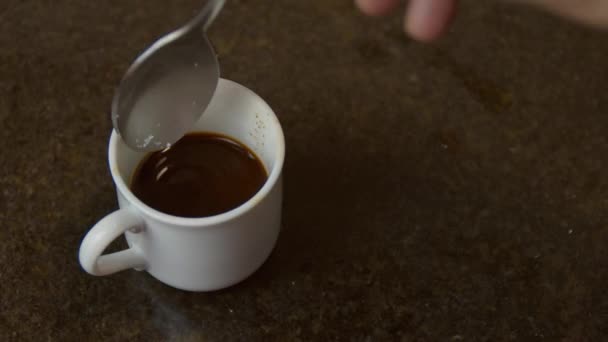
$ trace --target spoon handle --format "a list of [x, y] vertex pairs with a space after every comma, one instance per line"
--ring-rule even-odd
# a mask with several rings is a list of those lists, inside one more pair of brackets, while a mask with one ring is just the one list
[[208, 0], [202, 9], [196, 17], [192, 19], [188, 26], [192, 28], [202, 28], [203, 31], [207, 31], [207, 30], [213, 22], [223, 7], [226, 1], [224, 0]]

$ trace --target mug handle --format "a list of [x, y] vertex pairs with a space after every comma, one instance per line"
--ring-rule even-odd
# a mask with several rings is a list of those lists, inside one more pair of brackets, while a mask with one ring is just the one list
[[134, 233], [141, 233], [145, 226], [143, 219], [132, 211], [127, 209], [119, 209], [105, 217], [94, 226], [86, 235], [81, 244], [79, 252], [79, 258], [81, 266], [89, 273], [96, 276], [100, 276], [107, 275], [131, 268], [142, 269], [146, 268], [146, 261], [140, 250], [134, 247], [110, 254], [102, 255], [103, 251], [108, 247], [110, 243], [125, 232], [129, 230]]

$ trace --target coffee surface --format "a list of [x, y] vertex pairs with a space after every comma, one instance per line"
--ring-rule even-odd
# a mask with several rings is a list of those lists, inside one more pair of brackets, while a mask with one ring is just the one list
[[264, 184], [267, 178], [266, 170], [255, 154], [244, 145], [229, 137], [212, 133], [193, 133], [185, 136], [167, 150], [151, 153], [141, 162], [134, 174], [131, 184], [132, 191], [139, 199], [152, 208], [170, 215], [193, 218], [211, 216], [223, 213], [240, 206], [256, 194]]

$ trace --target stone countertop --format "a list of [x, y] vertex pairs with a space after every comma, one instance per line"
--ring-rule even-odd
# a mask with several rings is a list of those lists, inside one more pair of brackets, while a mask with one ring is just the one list
[[79, 243], [90, 226], [118, 206], [106, 163], [106, 148], [111, 129], [109, 110], [114, 88], [133, 57], [156, 38], [192, 16], [201, 0], [149, 1], [3, 0], [0, 8], [0, 341], [238, 340], [463, 341], [602, 341], [608, 336], [608, 115], [608, 33], [596, 32], [523, 8], [471, 0], [462, 2], [462, 12], [448, 36], [432, 46], [409, 41], [401, 32], [400, 15], [383, 20], [361, 17], [349, 1], [329, 0], [301, 1], [230, 1], [209, 34], [220, 55], [223, 76], [252, 88], [269, 102], [282, 120], [288, 145], [285, 178], [284, 229], [274, 253], [258, 272], [237, 286], [214, 293], [188, 293], [165, 286], [143, 272], [129, 271], [98, 279], [83, 272], [77, 261]]

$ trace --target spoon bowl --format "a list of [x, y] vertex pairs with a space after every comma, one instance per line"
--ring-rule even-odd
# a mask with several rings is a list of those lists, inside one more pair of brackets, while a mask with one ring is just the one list
[[132, 149], [143, 151], [152, 151], [165, 149], [178, 140], [196, 123], [210, 102], [218, 83], [220, 75], [219, 64], [214, 49], [204, 33], [224, 4], [225, 0], [210, 0], [198, 16], [181, 28], [159, 39], [137, 58], [127, 71], [115, 94], [112, 105], [112, 120], [115, 130]]

